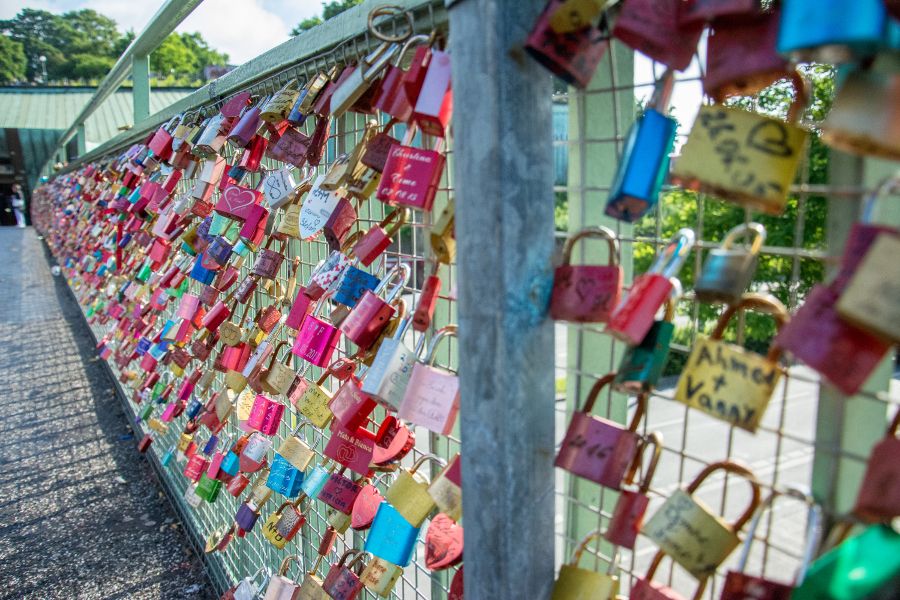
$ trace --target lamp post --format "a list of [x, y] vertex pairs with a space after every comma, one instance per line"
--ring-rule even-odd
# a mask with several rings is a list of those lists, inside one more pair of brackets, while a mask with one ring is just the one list
[[44, 55], [40, 55], [38, 58], [41, 64], [42, 72], [42, 83], [46, 85], [47, 83], [47, 72], [46, 65], [47, 57]]

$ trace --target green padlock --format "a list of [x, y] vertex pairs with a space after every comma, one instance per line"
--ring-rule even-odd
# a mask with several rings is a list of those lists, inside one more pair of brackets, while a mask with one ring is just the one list
[[[674, 332], [674, 323], [676, 296], [671, 296], [667, 302], [664, 319], [655, 321], [646, 335], [639, 345], [629, 347], [625, 353], [613, 384], [614, 389], [629, 393], [638, 393], [648, 391], [654, 387], [662, 373], [668, 358], [671, 342]], [[675, 288], [680, 296], [680, 285]]]
[[136, 279], [144, 284], [148, 281], [152, 274], [149, 261], [145, 261], [136, 275]]
[[152, 413], [154, 408], [154, 403], [148, 402], [142, 409], [139, 416], [140, 420], [146, 421]]
[[196, 488], [195, 493], [203, 499], [210, 503], [215, 501], [222, 487], [222, 481], [210, 478], [205, 471], [201, 476]]

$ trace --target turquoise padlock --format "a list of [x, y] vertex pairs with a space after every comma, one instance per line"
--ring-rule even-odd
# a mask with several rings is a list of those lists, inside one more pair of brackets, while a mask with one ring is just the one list
[[826, 4], [816, 0], [783, 0], [781, 8], [781, 20], [776, 50], [798, 62], [845, 63], [875, 54], [887, 40], [888, 20], [884, 0], [832, 0]]
[[317, 498], [329, 478], [333, 468], [326, 469], [323, 465], [316, 465], [306, 476], [301, 485], [301, 491], [311, 498]]
[[351, 265], [347, 267], [342, 276], [337, 289], [333, 297], [334, 301], [349, 307], [353, 308], [366, 290], [374, 291], [380, 281], [377, 277], [359, 269]]
[[283, 495], [287, 498], [292, 498], [298, 495], [305, 478], [305, 473], [295, 467], [279, 454], [275, 453], [270, 469], [269, 475], [266, 482], [266, 486], [274, 491]]
[[174, 457], [176, 451], [176, 447], [177, 446], [173, 445], [164, 453], [160, 459], [160, 462], [163, 467], [167, 467], [172, 461]]
[[627, 347], [613, 383], [614, 389], [629, 393], [639, 393], [651, 390], [656, 384], [663, 371], [669, 355], [670, 345], [674, 332], [675, 301], [671, 297], [667, 303], [664, 319], [655, 321], [639, 345]]
[[379, 558], [399, 566], [404, 567], [410, 563], [419, 534], [420, 528], [412, 526], [391, 504], [383, 500], [379, 506], [365, 544], [365, 551]]

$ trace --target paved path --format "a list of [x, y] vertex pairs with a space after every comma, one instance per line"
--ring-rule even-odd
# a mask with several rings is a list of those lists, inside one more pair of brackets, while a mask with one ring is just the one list
[[0, 598], [154, 599], [205, 598], [214, 597], [199, 560], [193, 555], [176, 516], [157, 487], [149, 463], [134, 450], [135, 443], [106, 371], [96, 357], [88, 329], [62, 278], [52, 277], [44, 249], [33, 230], [2, 227], [0, 231]]

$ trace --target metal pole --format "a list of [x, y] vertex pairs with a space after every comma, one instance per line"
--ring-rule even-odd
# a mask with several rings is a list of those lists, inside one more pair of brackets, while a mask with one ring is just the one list
[[149, 55], [133, 56], [132, 68], [133, 88], [132, 87], [133, 101], [134, 123], [137, 124], [150, 115], [150, 92], [149, 69]]
[[460, 339], [462, 471], [466, 538], [465, 594], [467, 598], [548, 598], [554, 575], [554, 429], [553, 328], [545, 313], [552, 277], [553, 231], [551, 77], [521, 49], [545, 1], [505, 2], [470, 0], [449, 5], [454, 96], [454, 181], [456, 185]]

